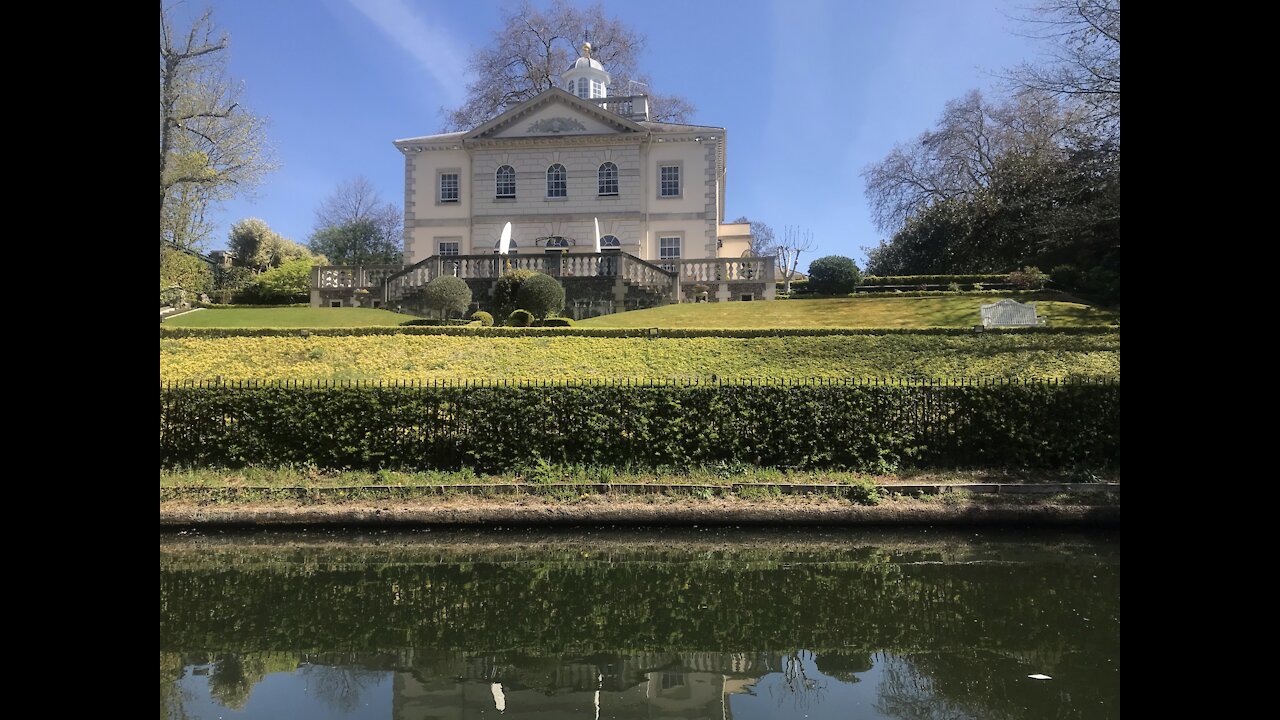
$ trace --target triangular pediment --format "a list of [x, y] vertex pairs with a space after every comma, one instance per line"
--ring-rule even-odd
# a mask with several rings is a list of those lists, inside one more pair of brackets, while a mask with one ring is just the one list
[[497, 117], [466, 134], [465, 139], [492, 139], [647, 133], [647, 128], [555, 87], [506, 111]]

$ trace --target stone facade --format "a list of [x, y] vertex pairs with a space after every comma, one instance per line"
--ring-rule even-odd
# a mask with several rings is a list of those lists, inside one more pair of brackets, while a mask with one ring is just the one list
[[[721, 235], [741, 237], [739, 225], [723, 225], [726, 130], [718, 127], [635, 121], [555, 88], [518, 106], [473, 131], [396, 140], [395, 145], [405, 155], [406, 199], [405, 253], [409, 264], [440, 253], [442, 248], [465, 255], [493, 252], [504, 224], [512, 222], [515, 253], [543, 252], [536, 239], [557, 236], [571, 239], [577, 252], [594, 250], [595, 220], [600, 220], [600, 234], [618, 237], [621, 250], [652, 262], [661, 262], [660, 238], [679, 238], [681, 260], [741, 256], [742, 243], [734, 243], [730, 254], [723, 252]], [[566, 169], [564, 197], [549, 197], [547, 174], [554, 164]], [[515, 197], [501, 197], [497, 191], [497, 171], [505, 166], [515, 170]], [[599, 173], [603, 162], [617, 166], [617, 193], [600, 193]], [[662, 194], [661, 167], [679, 167], [679, 192]], [[441, 178], [458, 176], [459, 197], [442, 199]]]

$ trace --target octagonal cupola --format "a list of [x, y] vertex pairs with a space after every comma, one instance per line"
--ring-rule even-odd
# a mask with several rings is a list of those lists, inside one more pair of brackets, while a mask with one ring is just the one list
[[584, 42], [581, 49], [582, 54], [567, 71], [563, 73], [561, 77], [564, 89], [581, 98], [590, 99], [607, 97], [607, 88], [610, 82], [610, 76], [603, 68], [601, 63], [591, 57], [592, 48], [589, 42]]

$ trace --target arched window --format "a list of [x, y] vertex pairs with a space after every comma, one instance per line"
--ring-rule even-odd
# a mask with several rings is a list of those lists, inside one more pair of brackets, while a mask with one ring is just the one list
[[498, 198], [516, 198], [516, 190], [515, 173], [514, 168], [508, 165], [503, 165], [496, 171], [495, 178], [495, 196]]
[[620, 251], [621, 242], [615, 235], [606, 235], [601, 237], [600, 244], [602, 251]]
[[562, 165], [557, 163], [550, 166], [546, 172], [547, 180], [547, 197], [567, 197], [567, 169]]
[[569, 239], [562, 237], [552, 237], [547, 239], [545, 247], [551, 248], [570, 247]]
[[[517, 254], [517, 250], [518, 244], [514, 238], [509, 241], [509, 254]], [[500, 239], [494, 243], [494, 250], [495, 254], [499, 252], [501, 247], [501, 239]]]
[[612, 195], [618, 195], [618, 168], [613, 162], [605, 162], [599, 166], [598, 175], [598, 194], [603, 196]]

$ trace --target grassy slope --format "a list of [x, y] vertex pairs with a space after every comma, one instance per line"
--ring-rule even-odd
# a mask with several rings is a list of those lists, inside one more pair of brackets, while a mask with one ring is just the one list
[[[735, 328], [814, 328], [835, 327], [868, 328], [969, 327], [981, 324], [979, 306], [1000, 299], [989, 295], [957, 295], [914, 298], [849, 298], [777, 301], [682, 304], [597, 317], [576, 323], [584, 327]], [[1112, 324], [1118, 322], [1119, 314], [1076, 303], [1061, 301], [1032, 300], [1036, 305], [1038, 314], [1048, 317], [1048, 326], [1057, 327]]]
[[181, 315], [164, 321], [166, 325], [186, 327], [241, 327], [246, 328], [269, 327], [293, 328], [395, 326], [416, 318], [411, 315], [402, 314], [380, 309], [358, 308], [327, 308], [290, 307], [286, 308], [256, 308], [208, 309]]
[[160, 344], [160, 375], [162, 380], [241, 379], [393, 380], [472, 379], [619, 379], [628, 378], [705, 379], [714, 374], [722, 378], [886, 377], [899, 378], [1119, 376], [1119, 331], [1103, 335], [1069, 336], [1046, 334], [973, 334], [955, 337], [894, 335], [845, 337], [729, 338], [605, 338], [463, 337], [429, 336], [217, 338], [161, 339]]

